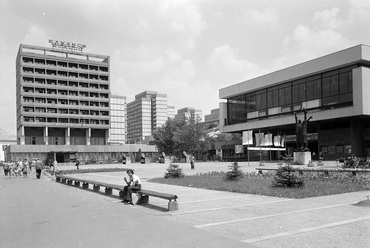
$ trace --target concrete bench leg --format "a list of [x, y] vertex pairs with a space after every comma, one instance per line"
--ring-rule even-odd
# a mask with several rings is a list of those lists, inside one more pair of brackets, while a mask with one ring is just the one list
[[119, 191], [119, 196], [122, 200], [124, 198], [123, 191], [121, 191], [123, 190]]
[[79, 181], [75, 181], [74, 184], [74, 186], [79, 187], [80, 186], [80, 182]]
[[67, 184], [70, 185], [72, 185], [72, 180], [67, 180]]
[[178, 204], [176, 200], [174, 201], [169, 201], [168, 206], [168, 211], [174, 211], [178, 210]]
[[112, 193], [112, 188], [110, 188], [106, 187], [105, 190], [105, 194], [111, 195]]
[[89, 188], [89, 184], [87, 183], [83, 183], [82, 187], [85, 189], [88, 189]]
[[66, 183], [67, 179], [64, 179], [63, 177], [62, 182], [62, 183]]
[[100, 186], [98, 185], [94, 185], [93, 187], [93, 191], [98, 192], [100, 191]]
[[138, 194], [139, 199], [137, 203], [138, 204], [148, 204], [149, 202], [149, 196], [145, 195]]

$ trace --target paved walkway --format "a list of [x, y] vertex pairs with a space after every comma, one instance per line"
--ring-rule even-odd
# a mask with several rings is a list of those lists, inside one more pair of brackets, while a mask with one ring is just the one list
[[[179, 211], [166, 212], [167, 203], [164, 199], [150, 198], [150, 204], [145, 206], [121, 206], [117, 191], [111, 197], [103, 194], [99, 194], [62, 184], [52, 184], [62, 192], [68, 192], [67, 198], [81, 197], [101, 200], [94, 200], [93, 205], [103, 200], [106, 205], [115, 206], [112, 214], [120, 213], [120, 208], [124, 208], [130, 215], [140, 219], [144, 223], [153, 218], [159, 223], [167, 223], [154, 229], [158, 238], [162, 235], [173, 241], [174, 230], [178, 230], [177, 237], [186, 237], [191, 240], [195, 237], [203, 237], [202, 243], [179, 243], [174, 247], [225, 247], [247, 247], [251, 246], [260, 247], [370, 247], [370, 208], [353, 205], [370, 195], [370, 191], [303, 199], [291, 199], [217, 191], [152, 183], [146, 181], [146, 179], [163, 176], [169, 164], [134, 164], [122, 165], [118, 164], [114, 165], [85, 165], [81, 167], [118, 167], [133, 168], [136, 174], [143, 178], [145, 188], [177, 194], [179, 198]], [[231, 163], [196, 163], [195, 170], [190, 170], [190, 164], [180, 164], [187, 175], [212, 171], [225, 171]], [[86, 178], [123, 185], [124, 172], [113, 172], [111, 173], [94, 173], [74, 175], [76, 177]], [[244, 171], [254, 171], [259, 163], [239, 163]], [[335, 168], [335, 162], [325, 162], [324, 167]], [[207, 242], [215, 241], [220, 238], [222, 245], [218, 246]], [[135, 230], [147, 231], [152, 228], [139, 227]], [[157, 246], [152, 247], [169, 247], [157, 242]], [[276, 164], [266, 164], [266, 167], [276, 167]], [[144, 236], [150, 240], [150, 235]], [[85, 230], [90, 230], [87, 225]]]

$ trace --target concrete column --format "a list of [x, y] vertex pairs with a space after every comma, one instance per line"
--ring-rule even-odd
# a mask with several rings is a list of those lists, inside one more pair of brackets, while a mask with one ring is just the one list
[[351, 143], [352, 155], [353, 153], [356, 157], [360, 157], [364, 156], [363, 139], [363, 129], [362, 131], [363, 122], [360, 120], [356, 119], [352, 119], [351, 122]]
[[55, 176], [55, 171], [57, 171], [57, 163], [58, 165], [56, 158], [56, 154], [54, 151], [53, 156], [54, 154], [53, 167], [54, 174]]
[[20, 139], [19, 140], [19, 144], [21, 145], [25, 145], [25, 133], [24, 126], [21, 126], [19, 135], [18, 135]]
[[86, 129], [86, 145], [90, 145], [91, 143], [91, 128], [87, 128], [89, 129]]
[[69, 126], [66, 130], [65, 138], [66, 142], [66, 145], [70, 145], [70, 129]]
[[44, 144], [47, 145], [48, 145], [48, 127], [45, 127], [43, 131], [44, 135]]

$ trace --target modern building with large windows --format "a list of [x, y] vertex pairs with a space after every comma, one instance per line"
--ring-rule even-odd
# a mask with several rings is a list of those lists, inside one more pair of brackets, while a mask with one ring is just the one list
[[111, 127], [109, 131], [109, 144], [114, 144], [118, 145], [127, 143], [127, 110], [126, 97], [124, 96], [112, 95], [111, 93], [110, 98], [110, 119]]
[[[220, 104], [220, 124], [222, 132], [233, 133], [242, 133], [246, 131], [252, 131], [254, 135], [252, 146], [256, 146], [256, 133], [271, 134], [272, 137], [284, 137], [284, 144], [278, 142], [278, 147], [286, 147], [288, 153], [292, 154], [296, 144], [295, 130], [296, 130], [295, 112], [299, 121], [303, 119], [303, 109], [307, 110], [307, 117], [312, 117], [308, 125], [308, 147], [312, 153], [324, 155], [328, 159], [336, 159], [351, 154], [358, 156], [369, 156], [370, 140], [370, 98], [366, 96], [370, 89], [370, 47], [365, 45], [359, 45], [315, 59], [265, 75], [218, 90], [220, 99], [226, 99], [227, 103]], [[269, 143], [269, 149], [263, 149], [271, 151], [275, 144]], [[275, 151], [273, 158], [278, 156]]]
[[148, 144], [151, 139], [154, 130], [158, 127], [162, 126], [166, 122], [169, 117], [172, 117], [173, 107], [168, 106], [167, 101], [167, 95], [158, 93], [154, 91], [145, 91], [135, 96], [135, 100], [127, 104], [127, 112], [128, 124], [127, 131], [128, 143], [143, 143]]

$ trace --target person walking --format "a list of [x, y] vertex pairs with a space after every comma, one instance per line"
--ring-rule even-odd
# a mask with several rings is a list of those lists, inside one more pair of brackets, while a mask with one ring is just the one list
[[24, 159], [22, 171], [23, 171], [23, 176], [26, 177], [27, 177], [28, 170], [29, 164], [27, 160], [28, 159]]
[[195, 156], [191, 155], [189, 157], [191, 168], [193, 171], [195, 169], [194, 162], [194, 157]]
[[36, 166], [35, 164], [36, 170], [36, 175], [37, 179], [40, 179], [41, 175], [41, 172], [43, 168], [43, 164], [40, 158], [38, 158], [36, 162]]
[[76, 160], [75, 166], [77, 167], [77, 170], [79, 170], [79, 166], [80, 164], [79, 160]]
[[124, 187], [123, 194], [123, 198], [122, 202], [127, 205], [128, 204], [134, 205], [132, 201], [132, 193], [141, 190], [141, 183], [140, 178], [136, 175], [134, 175], [134, 171], [131, 169], [126, 171], [129, 178], [128, 180], [125, 176], [124, 178], [124, 182], [125, 181], [127, 185]]

